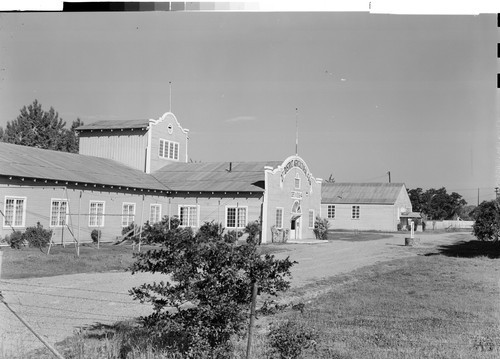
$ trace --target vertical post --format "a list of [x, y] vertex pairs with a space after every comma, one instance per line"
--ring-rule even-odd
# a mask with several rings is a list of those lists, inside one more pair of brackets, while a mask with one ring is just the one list
[[168, 219], [169, 217], [168, 228], [170, 231], [171, 227], [171, 199], [169, 196], [168, 209]]
[[479, 206], [479, 202], [480, 194], [479, 196], [480, 190], [478, 186], [477, 197], [477, 206]]
[[414, 222], [412, 219], [410, 222], [411, 234], [410, 236], [413, 240], [414, 236]]
[[391, 172], [389, 171], [387, 172], [388, 176], [388, 182], [391, 183]]
[[80, 246], [79, 244], [81, 239], [80, 236], [80, 225], [81, 207], [81, 202], [82, 192], [81, 190], [79, 196], [78, 213], [78, 234], [77, 251], [77, 256], [79, 256], [80, 252]]
[[142, 234], [144, 214], [144, 203], [145, 195], [142, 196], [142, 201], [141, 218], [141, 222], [139, 236], [139, 242], [138, 247], [139, 253], [141, 250], [141, 244]]
[[257, 295], [257, 284], [255, 280], [254, 280], [252, 284], [252, 296], [250, 312], [250, 317], [248, 333], [248, 338], [246, 355], [246, 359], [250, 359], [251, 357], [252, 338], [253, 334], [253, 329], [255, 318], [256, 301]]

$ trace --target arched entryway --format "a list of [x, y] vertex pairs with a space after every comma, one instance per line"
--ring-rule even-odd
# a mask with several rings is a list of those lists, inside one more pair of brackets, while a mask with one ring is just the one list
[[291, 214], [290, 227], [290, 234], [289, 238], [292, 239], [300, 239], [301, 237], [301, 219], [302, 213], [301, 208], [300, 201], [295, 201], [292, 206]]

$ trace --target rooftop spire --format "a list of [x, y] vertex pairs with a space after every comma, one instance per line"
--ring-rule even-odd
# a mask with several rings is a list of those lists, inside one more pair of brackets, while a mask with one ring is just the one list
[[298, 154], [298, 108], [296, 108], [296, 139], [295, 150], [297, 156]]

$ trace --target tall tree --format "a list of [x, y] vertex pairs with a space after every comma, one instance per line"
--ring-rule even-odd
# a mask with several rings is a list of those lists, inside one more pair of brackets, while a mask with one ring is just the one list
[[467, 203], [462, 197], [461, 195], [455, 192], [448, 194], [445, 187], [437, 189], [431, 188], [424, 192], [421, 188], [411, 189], [407, 191], [411, 202], [413, 211], [417, 212], [421, 212], [427, 215], [428, 219], [440, 220], [447, 219], [452, 219], [462, 213], [462, 209]]
[[412, 206], [412, 210], [415, 212], [421, 212], [423, 207], [424, 201], [424, 193], [422, 188], [417, 188], [415, 189], [409, 189], [407, 190]]
[[78, 140], [75, 129], [84, 123], [79, 119], [73, 122], [71, 129], [66, 129], [66, 123], [52, 107], [48, 111], [44, 111], [40, 103], [35, 99], [33, 103], [27, 107], [25, 106], [20, 110], [20, 114], [16, 120], [7, 122], [5, 130], [1, 129], [0, 132], [2, 141], [15, 144], [54, 150], [78, 153]]

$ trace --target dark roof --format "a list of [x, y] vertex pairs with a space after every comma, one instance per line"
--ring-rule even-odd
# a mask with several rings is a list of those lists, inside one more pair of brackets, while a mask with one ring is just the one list
[[264, 189], [265, 172], [263, 167], [270, 166], [274, 168], [282, 164], [282, 161], [268, 161], [266, 162], [222, 162], [200, 163], [172, 163], [167, 165], [152, 174], [159, 180], [159, 181], [169, 188], [174, 191], [230, 192], [262, 192]]
[[97, 130], [118, 129], [147, 128], [149, 125], [149, 120], [139, 119], [141, 120], [105, 120], [99, 121], [86, 125], [81, 126], [76, 129], [77, 131], [92, 130]]
[[71, 153], [47, 150], [38, 148], [4, 143], [0, 143], [0, 175], [75, 182], [149, 189], [168, 190], [152, 176], [146, 174], [139, 170], [134, 169], [113, 160], [102, 158]]
[[324, 182], [322, 185], [322, 203], [337, 204], [394, 204], [398, 197], [404, 187], [404, 183], [330, 183]]

